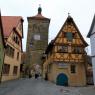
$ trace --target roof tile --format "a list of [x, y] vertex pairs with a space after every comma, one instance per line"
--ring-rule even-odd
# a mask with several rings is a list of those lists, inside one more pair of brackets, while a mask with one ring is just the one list
[[13, 28], [17, 27], [17, 26], [19, 22], [22, 18], [21, 16], [2, 16], [2, 21], [3, 27], [4, 37], [8, 37], [12, 31], [13, 29]]

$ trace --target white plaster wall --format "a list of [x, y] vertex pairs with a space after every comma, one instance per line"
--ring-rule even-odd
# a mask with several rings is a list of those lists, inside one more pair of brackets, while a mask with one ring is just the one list
[[93, 59], [92, 57], [92, 61], [93, 71], [93, 76], [94, 86], [95, 84], [95, 56]]
[[91, 49], [91, 55], [94, 56], [95, 54], [95, 34], [90, 37]]
[[[91, 35], [90, 37], [91, 49], [91, 56], [95, 56], [95, 34]], [[94, 86], [95, 84], [95, 57], [92, 57], [92, 61], [93, 71], [93, 76]], [[95, 24], [94, 27], [91, 34], [94, 33], [95, 33]]]

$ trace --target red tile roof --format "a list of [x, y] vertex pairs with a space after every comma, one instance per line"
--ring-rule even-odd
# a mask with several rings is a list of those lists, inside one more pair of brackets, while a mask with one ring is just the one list
[[32, 19], [39, 20], [46, 20], [50, 21], [50, 19], [43, 16], [41, 15], [43, 14], [37, 14], [37, 15], [30, 17], [28, 17], [28, 19]]
[[50, 20], [50, 19], [43, 16], [41, 15], [43, 14], [38, 14], [29, 18], [38, 19], [40, 19], [43, 20], [41, 19], [46, 20]]
[[50, 21], [50, 19], [45, 17], [41, 14], [42, 10], [42, 8], [40, 6], [38, 9], [38, 14], [34, 16], [30, 17], [27, 17], [31, 19], [42, 20], [46, 20]]
[[3, 27], [4, 37], [9, 37], [10, 33], [12, 32], [13, 28], [17, 27], [18, 24], [21, 19], [22, 21], [22, 17], [20, 16], [2, 16], [2, 21]]

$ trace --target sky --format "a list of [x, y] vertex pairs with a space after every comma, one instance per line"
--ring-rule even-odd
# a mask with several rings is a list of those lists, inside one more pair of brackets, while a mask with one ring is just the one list
[[24, 20], [24, 29], [23, 33], [24, 31], [23, 45], [23, 49], [25, 52], [26, 48], [27, 32], [27, 31], [28, 26], [27, 17], [31, 16], [35, 16], [37, 13], [37, 12], [39, 5], [40, 4], [42, 8], [42, 15], [46, 17], [51, 19], [49, 29], [49, 42], [55, 37], [64, 23], [68, 15], [68, 13], [70, 13], [82, 35], [86, 41], [89, 45], [86, 49], [87, 53], [90, 54], [91, 54], [90, 47], [90, 41], [88, 37], [87, 39], [87, 35], [89, 31], [92, 21], [95, 11], [95, 0], [0, 0], [0, 4], [1, 14], [4, 16], [22, 16]]

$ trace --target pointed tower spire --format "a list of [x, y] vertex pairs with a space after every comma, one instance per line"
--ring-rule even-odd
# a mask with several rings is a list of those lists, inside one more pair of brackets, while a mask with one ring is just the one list
[[42, 10], [41, 5], [39, 3], [38, 14], [41, 14]]

